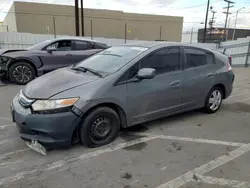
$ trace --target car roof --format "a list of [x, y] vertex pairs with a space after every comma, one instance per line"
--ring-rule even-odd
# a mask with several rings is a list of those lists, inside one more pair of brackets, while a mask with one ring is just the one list
[[117, 45], [115, 46], [126, 46], [137, 47], [154, 48], [159, 48], [171, 46], [176, 46], [191, 47], [198, 48], [210, 51], [212, 52], [213, 50], [208, 48], [191, 44], [187, 44], [179, 42], [173, 42], [157, 41], [146, 42], [140, 41], [142, 42], [132, 42], [127, 44], [123, 44]]
[[88, 38], [82, 37], [58, 37], [60, 38], [52, 39], [50, 40], [54, 42], [56, 41], [65, 40], [79, 40], [91, 42], [100, 43], [96, 41]]

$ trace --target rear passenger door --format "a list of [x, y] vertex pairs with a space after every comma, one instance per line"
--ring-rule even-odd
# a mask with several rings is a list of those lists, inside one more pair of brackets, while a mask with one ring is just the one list
[[184, 76], [185, 78], [183, 82], [183, 102], [186, 110], [187, 109], [202, 107], [205, 103], [205, 99], [209, 91], [212, 87], [214, 82], [215, 70], [215, 61], [214, 54], [208, 51], [201, 49], [197, 48], [185, 47], [182, 49], [184, 53], [185, 66], [184, 69]]

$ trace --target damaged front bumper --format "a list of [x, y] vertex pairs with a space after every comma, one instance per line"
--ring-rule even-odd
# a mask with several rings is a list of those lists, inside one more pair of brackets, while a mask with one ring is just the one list
[[28, 146], [36, 151], [40, 150], [44, 152], [46, 148], [56, 148], [67, 147], [71, 146], [73, 137], [72, 139], [73, 134], [76, 129], [77, 125], [79, 125], [81, 118], [79, 117], [71, 111], [57, 113], [51, 114], [39, 114], [33, 113], [30, 108], [26, 108], [21, 105], [18, 100], [18, 96], [16, 96], [13, 101], [11, 107], [11, 111], [13, 120], [16, 124], [19, 131], [20, 137], [25, 141]]
[[0, 56], [0, 78], [6, 78], [8, 75], [8, 69], [9, 63], [14, 59], [9, 57], [4, 56]]

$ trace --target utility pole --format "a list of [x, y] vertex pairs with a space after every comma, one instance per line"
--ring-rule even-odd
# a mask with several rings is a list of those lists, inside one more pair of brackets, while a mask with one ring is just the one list
[[84, 36], [84, 11], [83, 4], [83, 0], [81, 0], [81, 24], [82, 36]]
[[214, 19], [215, 21], [215, 15], [216, 11], [213, 10], [213, 7], [210, 7], [210, 9], [212, 13], [212, 18], [209, 23], [210, 27], [210, 33], [209, 38], [211, 41], [211, 36], [213, 28], [213, 24], [215, 23]]
[[75, 0], [75, 24], [76, 36], [79, 36], [79, 9], [78, 0]]
[[193, 36], [193, 27], [192, 27], [190, 40], [190, 44], [192, 44]]
[[203, 43], [205, 43], [206, 39], [207, 23], [208, 15], [209, 10], [210, 0], [208, 0], [207, 4], [207, 8], [205, 20], [204, 34], [203, 37]]
[[227, 9], [227, 11], [222, 13], [226, 14], [226, 19], [224, 29], [224, 40], [226, 40], [226, 31], [227, 27], [228, 15], [231, 14], [233, 14], [229, 12], [229, 9], [235, 6], [231, 5], [232, 4], [236, 3], [228, 0], [223, 0], [228, 3], [228, 6], [223, 8], [223, 9]]
[[238, 18], [239, 11], [243, 9], [245, 9], [245, 7], [243, 7], [237, 10], [235, 22], [234, 27], [232, 40], [235, 40], [235, 34], [236, 26]]
[[228, 41], [228, 37], [230, 28], [231, 17], [229, 17], [228, 21], [227, 30], [226, 37], [226, 41]]

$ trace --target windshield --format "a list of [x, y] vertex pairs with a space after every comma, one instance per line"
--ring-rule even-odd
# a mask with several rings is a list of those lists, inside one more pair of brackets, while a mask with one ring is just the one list
[[113, 73], [117, 71], [124, 66], [141, 53], [148, 49], [149, 48], [141, 47], [121, 46], [114, 46], [116, 47], [111, 47], [81, 62], [77, 64], [77, 67], [85, 67], [96, 71], [105, 73], [109, 74]]
[[51, 40], [47, 40], [42, 42], [41, 42], [37, 44], [31, 46], [26, 49], [28, 50], [40, 50], [51, 43]]

